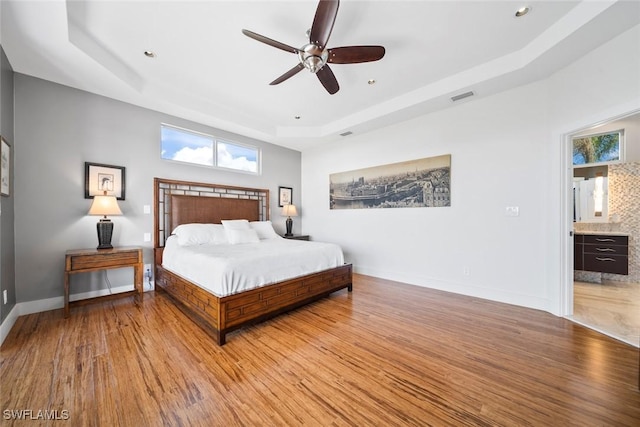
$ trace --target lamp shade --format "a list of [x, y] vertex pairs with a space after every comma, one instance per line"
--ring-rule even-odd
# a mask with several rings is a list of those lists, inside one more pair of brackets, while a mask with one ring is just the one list
[[297, 212], [296, 206], [291, 204], [290, 204], [283, 206], [281, 214], [283, 216], [287, 216], [289, 217], [298, 215]]
[[122, 215], [122, 212], [119, 207], [115, 196], [101, 195], [95, 195], [92, 204], [88, 213], [90, 215], [101, 215], [105, 216]]

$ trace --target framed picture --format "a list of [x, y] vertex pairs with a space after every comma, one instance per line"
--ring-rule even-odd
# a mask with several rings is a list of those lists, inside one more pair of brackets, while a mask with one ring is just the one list
[[106, 190], [106, 195], [113, 195], [119, 200], [125, 200], [125, 167], [85, 162], [85, 198], [91, 199], [96, 195], [103, 195]]
[[414, 207], [451, 207], [451, 187], [450, 183], [451, 169], [451, 154], [442, 155], [371, 167], [355, 170], [330, 174], [329, 179], [329, 209], [409, 208]]
[[0, 137], [1, 144], [0, 151], [0, 194], [3, 196], [10, 196], [10, 170], [11, 148], [8, 142], [4, 138]]
[[288, 187], [279, 187], [279, 207], [282, 207], [289, 204], [292, 204], [292, 188]]

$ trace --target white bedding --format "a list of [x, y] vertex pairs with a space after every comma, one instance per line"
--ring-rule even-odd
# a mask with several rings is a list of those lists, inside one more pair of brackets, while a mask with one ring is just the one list
[[279, 238], [261, 240], [257, 243], [180, 246], [175, 235], [167, 239], [163, 253], [163, 267], [204, 288], [220, 297], [225, 296], [266, 285], [344, 265], [344, 258], [341, 248], [335, 244]]

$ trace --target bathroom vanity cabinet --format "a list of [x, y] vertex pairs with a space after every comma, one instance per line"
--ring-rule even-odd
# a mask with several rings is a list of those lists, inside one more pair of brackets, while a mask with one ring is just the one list
[[574, 269], [577, 270], [615, 274], [628, 275], [628, 266], [629, 262], [628, 251], [628, 244], [629, 236], [621, 234], [600, 234], [576, 233], [574, 237]]

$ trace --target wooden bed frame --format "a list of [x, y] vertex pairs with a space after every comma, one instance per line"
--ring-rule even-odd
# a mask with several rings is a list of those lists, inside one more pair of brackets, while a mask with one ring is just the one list
[[269, 220], [269, 190], [170, 180], [154, 178], [154, 248], [155, 284], [170, 295], [190, 317], [211, 334], [220, 346], [226, 343], [226, 334], [243, 326], [261, 321], [327, 296], [335, 291], [346, 288], [352, 292], [352, 265], [346, 264], [335, 268], [223, 297], [219, 297], [162, 267], [162, 255], [166, 240], [177, 225], [189, 223], [219, 223], [224, 219]]

